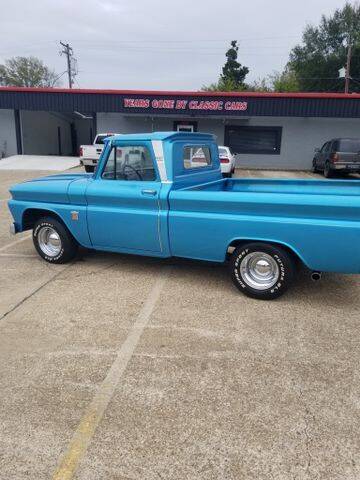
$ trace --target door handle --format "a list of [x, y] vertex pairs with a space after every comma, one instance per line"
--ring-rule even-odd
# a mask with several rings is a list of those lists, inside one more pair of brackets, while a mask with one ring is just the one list
[[144, 195], [155, 196], [157, 193], [157, 191], [152, 189], [145, 189], [141, 190], [142, 195]]

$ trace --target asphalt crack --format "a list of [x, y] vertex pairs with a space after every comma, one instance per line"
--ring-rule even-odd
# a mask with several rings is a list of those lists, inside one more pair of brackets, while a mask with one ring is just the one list
[[45, 282], [31, 292], [10, 308], [4, 313], [0, 316], [0, 321], [4, 319], [9, 315], [16, 310], [28, 300], [38, 293], [41, 290], [53, 281], [63, 272], [68, 268], [73, 265], [72, 263], [62, 269]]
[[305, 469], [306, 475], [311, 477], [310, 472], [312, 465], [313, 460], [312, 456], [311, 447], [312, 439], [309, 433], [309, 428], [310, 426], [308, 418], [309, 416], [313, 416], [312, 417], [313, 422], [315, 422], [315, 415], [311, 414], [311, 413], [305, 401], [302, 389], [298, 388], [299, 395], [299, 399], [303, 405], [305, 410], [305, 414], [303, 418], [304, 422], [304, 426], [303, 430], [305, 446], [306, 453], [307, 457], [307, 461]]

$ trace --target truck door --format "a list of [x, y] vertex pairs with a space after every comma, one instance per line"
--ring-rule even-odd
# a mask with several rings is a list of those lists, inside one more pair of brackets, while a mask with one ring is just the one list
[[138, 142], [134, 144], [117, 142], [110, 151], [108, 158], [104, 166], [95, 175], [94, 181], [90, 182], [86, 193], [88, 205], [87, 214], [89, 233], [93, 247], [135, 251], [161, 252], [161, 244], [159, 230], [159, 196], [161, 185], [155, 166], [152, 150], [146, 143]]

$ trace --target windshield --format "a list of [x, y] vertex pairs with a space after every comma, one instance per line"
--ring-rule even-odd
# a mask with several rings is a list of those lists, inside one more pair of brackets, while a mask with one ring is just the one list
[[356, 153], [360, 151], [360, 140], [352, 139], [343, 139], [345, 140], [340, 140], [339, 150], [340, 152], [351, 153]]
[[98, 135], [96, 138], [96, 144], [104, 144], [104, 140], [109, 137], [113, 136], [115, 134], [101, 134], [103, 135]]
[[222, 155], [227, 155], [228, 153], [226, 149], [225, 148], [221, 148], [220, 146], [219, 150], [219, 154]]

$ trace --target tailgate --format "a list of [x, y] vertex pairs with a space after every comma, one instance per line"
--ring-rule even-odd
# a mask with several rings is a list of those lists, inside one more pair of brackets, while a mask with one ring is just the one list
[[87, 159], [99, 159], [103, 149], [103, 146], [101, 145], [97, 146], [91, 146], [83, 147], [83, 153], [82, 158]]

